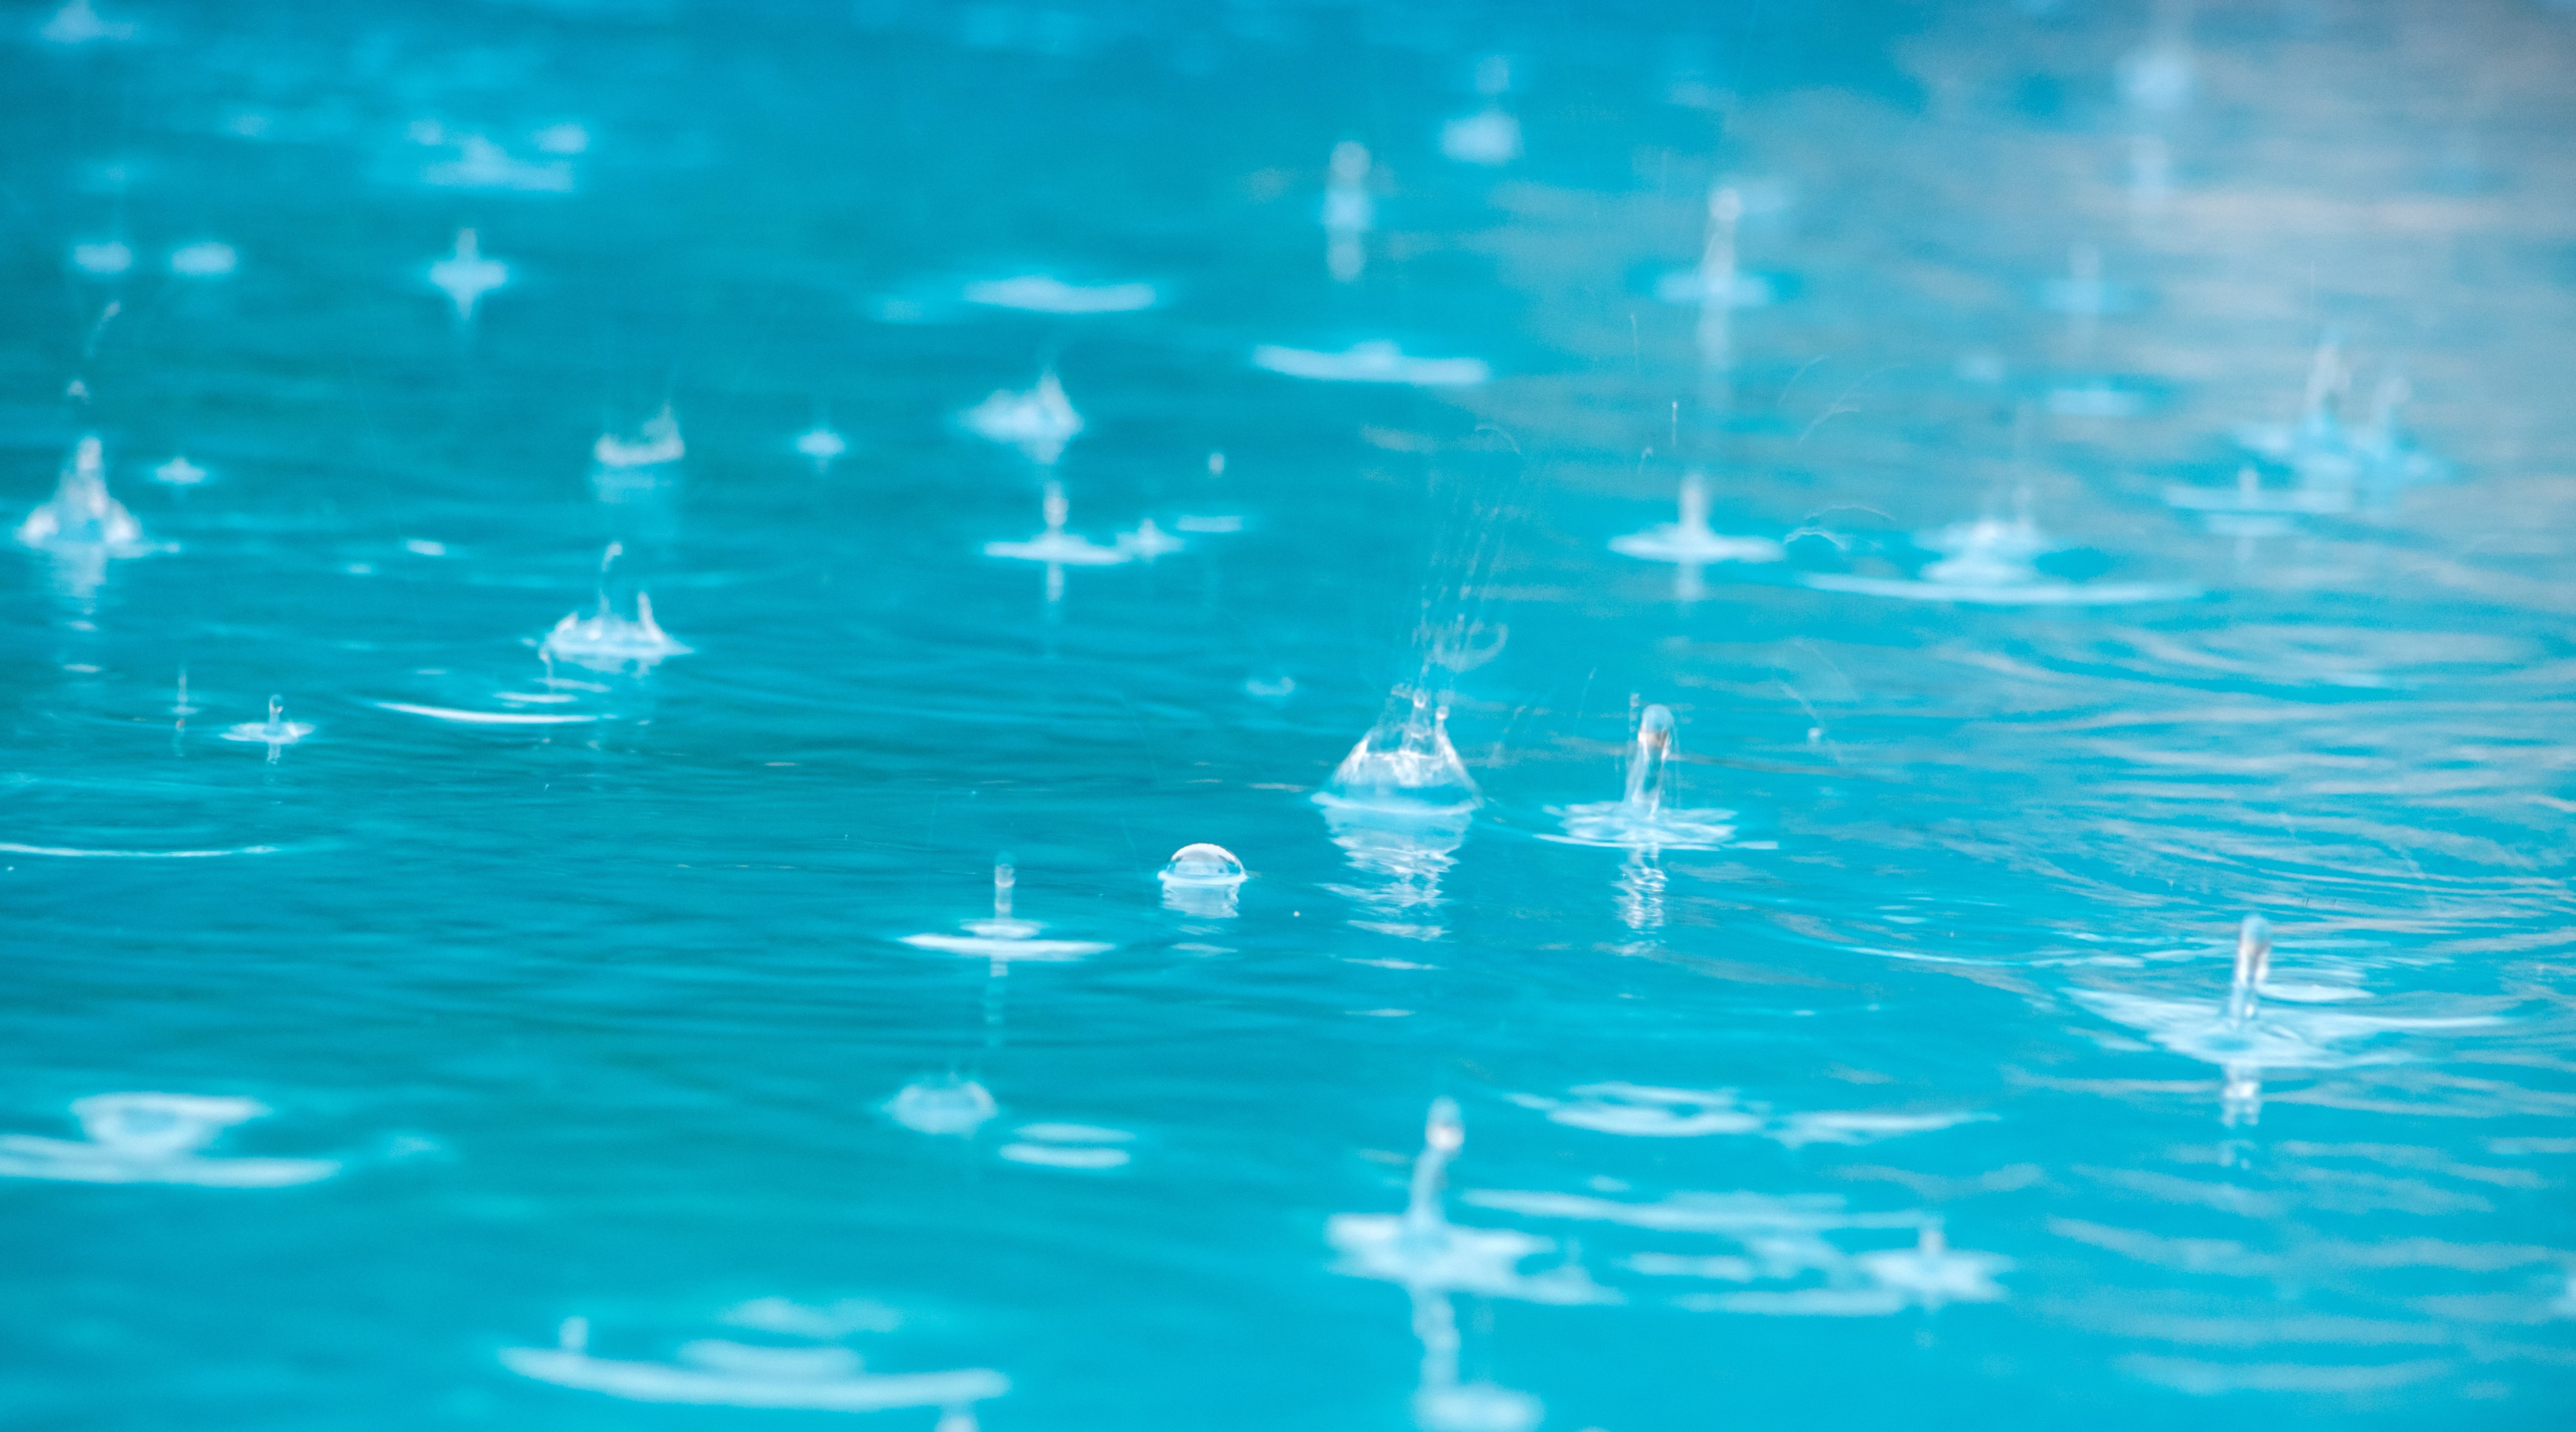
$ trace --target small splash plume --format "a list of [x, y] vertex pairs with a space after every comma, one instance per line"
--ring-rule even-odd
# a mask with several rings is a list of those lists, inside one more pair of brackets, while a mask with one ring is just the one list
[[1397, 814], [1436, 816], [1473, 811], [1483, 800], [1447, 735], [1447, 705], [1434, 706], [1427, 693], [1398, 692], [1402, 715], [1382, 720], [1354, 746], [1335, 770], [1327, 791], [1317, 799], [1330, 807], [1379, 810]]
[[208, 1157], [202, 1153], [225, 1129], [271, 1113], [266, 1106], [247, 1098], [147, 1092], [90, 1095], [70, 1107], [86, 1138], [78, 1141], [0, 1134], [0, 1176], [86, 1183], [150, 1183], [242, 1188], [291, 1186], [326, 1179], [340, 1169], [336, 1160]]
[[507, 285], [509, 276], [507, 264], [481, 256], [476, 229], [462, 228], [457, 233], [452, 254], [433, 263], [427, 271], [430, 283], [449, 295], [456, 307], [458, 320], [471, 320], [483, 294]]
[[223, 732], [223, 739], [237, 742], [266, 744], [268, 763], [276, 764], [283, 748], [301, 741], [314, 732], [314, 725], [285, 720], [281, 697], [272, 694], [268, 704], [268, 716], [266, 722], [246, 722], [233, 725]]
[[631, 671], [640, 676], [667, 657], [690, 654], [693, 650], [669, 636], [656, 623], [647, 593], [636, 593], [636, 616], [630, 619], [612, 609], [607, 589], [607, 573], [622, 550], [622, 543], [613, 542], [603, 551], [596, 610], [589, 618], [570, 612], [545, 635], [539, 653], [550, 663], [560, 660], [591, 670], [607, 672]]
[[1565, 843], [1618, 847], [1647, 852], [1665, 849], [1693, 850], [1715, 848], [1731, 840], [1736, 832], [1732, 810], [1667, 808], [1672, 760], [1678, 751], [1675, 718], [1668, 706], [1647, 704], [1638, 716], [1622, 798], [1614, 801], [1551, 809], [1564, 822], [1564, 834], [1547, 838]]
[[924, 1079], [908, 1084], [882, 1106], [885, 1113], [901, 1125], [916, 1132], [937, 1136], [969, 1137], [998, 1114], [998, 1106], [990, 1091], [974, 1080], [952, 1075], [941, 1078]]
[[673, 405], [665, 403], [654, 415], [643, 423], [632, 437], [603, 432], [594, 444], [593, 457], [600, 469], [618, 471], [656, 467], [680, 462], [686, 455], [687, 449]]
[[1050, 477], [1042, 495], [1042, 515], [1045, 525], [1041, 533], [1027, 540], [987, 542], [982, 549], [986, 556], [1042, 563], [1046, 569], [1046, 599], [1051, 603], [1060, 601], [1064, 592], [1064, 569], [1068, 566], [1102, 566], [1123, 563], [1133, 555], [1124, 542], [1107, 547], [1066, 531], [1070, 508], [1061, 483]]
[[1616, 553], [1644, 560], [1673, 563], [1676, 567], [1676, 599], [1692, 601], [1705, 594], [1703, 568], [1720, 563], [1767, 563], [1783, 560], [1786, 548], [1774, 539], [1716, 534], [1710, 526], [1711, 497], [1708, 479], [1702, 470], [1695, 468], [1686, 471], [1679, 487], [1677, 520], [1611, 539], [1609, 546]]
[[1013, 912], [1016, 868], [1005, 859], [993, 867], [993, 912], [990, 918], [962, 922], [963, 935], [929, 933], [900, 936], [902, 943], [918, 948], [992, 960], [998, 975], [1009, 962], [1028, 960], [1058, 962], [1074, 960], [1114, 948], [1108, 942], [1036, 939], [1046, 925], [1016, 917]]
[[1039, 466], [1052, 467], [1085, 425], [1053, 370], [1043, 372], [1032, 390], [997, 390], [976, 406], [963, 412], [959, 419], [967, 429], [988, 440], [1016, 447]]
[[[2232, 980], [2223, 1018], [2228, 1031], [2241, 1037], [2251, 1029], [2259, 1008], [2259, 990], [2268, 973], [2272, 944], [2268, 924], [2261, 916], [2248, 914], [2241, 924]], [[2262, 1068], [2248, 1061], [2226, 1061], [2222, 1063], [2222, 1122], [2226, 1127], [2251, 1126], [2260, 1122]]]
[[1463, 1120], [1453, 1099], [1435, 1099], [1425, 1120], [1423, 1147], [1414, 1164], [1406, 1208], [1401, 1214], [1336, 1214], [1327, 1223], [1327, 1240], [1341, 1256], [1336, 1272], [1392, 1282], [1405, 1288], [1412, 1304], [1412, 1326], [1424, 1349], [1419, 1382], [1412, 1404], [1415, 1421], [1428, 1432], [1523, 1432], [1539, 1423], [1544, 1409], [1535, 1397], [1485, 1381], [1459, 1381], [1460, 1337], [1451, 1296], [1457, 1293], [1562, 1305], [1617, 1302], [1618, 1295], [1592, 1281], [1579, 1265], [1568, 1262], [1535, 1275], [1519, 1272], [1520, 1262], [1556, 1247], [1551, 1240], [1509, 1230], [1463, 1227], [1447, 1220], [1443, 1197], [1447, 1167], [1464, 1146]]
[[1375, 225], [1374, 202], [1368, 190], [1373, 161], [1366, 146], [1347, 139], [1337, 144], [1330, 154], [1321, 218], [1326, 235], [1326, 260], [1328, 272], [1337, 282], [1355, 282], [1362, 276], [1366, 261], [1365, 238]]
[[108, 492], [102, 442], [94, 434], [80, 438], [50, 500], [32, 510], [16, 530], [17, 541], [52, 557], [58, 586], [73, 596], [87, 598], [104, 580], [108, 561], [141, 556], [156, 549], [144, 539], [140, 523]]

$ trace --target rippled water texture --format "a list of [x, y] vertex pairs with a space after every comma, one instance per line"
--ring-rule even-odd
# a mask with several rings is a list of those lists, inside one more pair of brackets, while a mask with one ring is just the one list
[[9, 9], [0, 51], [0, 949], [0, 1423], [27, 1428], [1330, 1428], [1497, 1432], [1796, 1426], [2563, 1428], [2576, 1418], [2576, 965], [2568, 831], [2576, 803], [2576, 423], [2563, 362], [2576, 299], [2576, 10], [2535, 0], [1798, 6], [757, 4], [697, 0], [47, 5]]

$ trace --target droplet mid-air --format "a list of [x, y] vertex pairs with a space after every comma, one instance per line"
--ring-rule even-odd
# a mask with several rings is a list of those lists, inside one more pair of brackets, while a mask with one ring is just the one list
[[480, 255], [476, 229], [465, 228], [458, 231], [452, 254], [433, 263], [428, 270], [429, 282], [449, 295], [455, 304], [459, 319], [471, 318], [482, 296], [507, 284], [509, 276], [507, 264]]

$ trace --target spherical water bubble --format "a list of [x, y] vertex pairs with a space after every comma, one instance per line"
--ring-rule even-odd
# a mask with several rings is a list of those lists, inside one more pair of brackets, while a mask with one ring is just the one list
[[1224, 848], [1210, 843], [1194, 843], [1178, 850], [1157, 877], [1163, 885], [1165, 907], [1184, 913], [1218, 918], [1231, 917], [1237, 913], [1237, 891], [1248, 876], [1240, 860]]
[[1177, 850], [1159, 876], [1165, 883], [1216, 884], [1238, 884], [1246, 878], [1245, 868], [1237, 857], [1222, 847], [1209, 843], [1194, 843]]

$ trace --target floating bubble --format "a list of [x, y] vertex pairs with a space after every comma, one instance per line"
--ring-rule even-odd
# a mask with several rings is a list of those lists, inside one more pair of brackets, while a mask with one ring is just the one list
[[1158, 875], [1166, 907], [1186, 914], [1222, 918], [1236, 915], [1239, 889], [1248, 877], [1240, 860], [1221, 846], [1196, 842], [1178, 849]]

